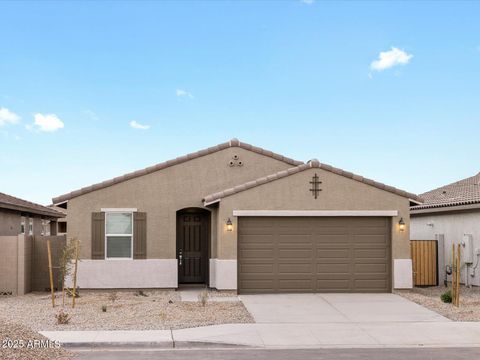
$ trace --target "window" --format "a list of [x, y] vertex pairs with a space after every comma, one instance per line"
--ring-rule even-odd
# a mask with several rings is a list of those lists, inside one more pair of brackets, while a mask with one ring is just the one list
[[29, 235], [33, 235], [33, 219], [31, 218], [29, 218]]
[[106, 258], [109, 259], [121, 258], [126, 259], [124, 258], [132, 259], [133, 225], [133, 214], [130, 212], [107, 212], [105, 215], [105, 230], [106, 252]]
[[45, 236], [49, 236], [50, 234], [49, 227], [50, 229], [50, 221], [46, 220], [42, 220], [42, 231], [41, 235]]
[[25, 234], [25, 217], [22, 217], [21, 219], [20, 232], [21, 234]]
[[67, 231], [67, 223], [65, 222], [58, 222], [58, 233], [66, 233]]

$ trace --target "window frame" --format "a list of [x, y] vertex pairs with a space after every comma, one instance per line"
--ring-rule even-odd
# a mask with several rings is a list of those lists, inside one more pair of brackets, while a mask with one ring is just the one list
[[24, 216], [21, 217], [20, 230], [20, 234], [25, 234], [26, 228], [26, 220]]
[[[105, 260], [133, 260], [134, 233], [134, 211], [131, 211], [131, 209], [108, 209], [108, 211], [104, 211], [105, 217], [105, 225], [104, 229], [105, 245], [104, 243], [105, 251]], [[107, 234], [107, 219], [109, 213], [122, 213], [131, 215], [131, 234]], [[108, 237], [126, 237], [130, 235], [131, 242], [131, 248], [130, 257], [108, 257]]]

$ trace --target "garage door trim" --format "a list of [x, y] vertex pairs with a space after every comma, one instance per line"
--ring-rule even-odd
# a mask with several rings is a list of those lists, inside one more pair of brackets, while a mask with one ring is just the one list
[[324, 210], [254, 210], [233, 210], [233, 216], [262, 217], [260, 216], [272, 217], [276, 216], [281, 217], [393, 217], [398, 216], [398, 210]]

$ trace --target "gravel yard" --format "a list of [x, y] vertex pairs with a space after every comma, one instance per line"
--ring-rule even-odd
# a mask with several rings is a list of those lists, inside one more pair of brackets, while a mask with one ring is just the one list
[[[73, 354], [61, 348], [56, 348], [53, 343], [51, 347], [47, 346], [46, 340], [48, 339], [24, 326], [0, 321], [0, 340], [2, 345], [0, 348], [0, 359], [5, 360], [12, 360], [16, 359], [21, 360], [51, 360], [70, 359]], [[43, 347], [39, 341], [43, 341]]]
[[[208, 302], [204, 308], [199, 302], [181, 302], [178, 292], [172, 291], [143, 291], [144, 296], [134, 291], [81, 291], [74, 310], [70, 307], [71, 298], [67, 298], [68, 304], [64, 309], [71, 317], [69, 324], [57, 325], [55, 315], [63, 306], [57, 305], [54, 310], [51, 305], [51, 297], [46, 293], [33, 293], [18, 297], [8, 297], [0, 298], [0, 322], [15, 322], [29, 327], [34, 330], [155, 330], [175, 328], [184, 328], [227, 323], [249, 323], [254, 322], [252, 317], [241, 302]], [[61, 296], [57, 294], [56, 304], [61, 304]], [[105, 313], [101, 310], [105, 304], [107, 308]], [[226, 295], [212, 293], [211, 296]]]
[[456, 307], [451, 304], [443, 303], [440, 299], [440, 295], [448, 290], [443, 286], [439, 286], [435, 287], [429, 287], [421, 288], [417, 287], [411, 290], [397, 290], [395, 293], [438, 313], [454, 321], [480, 321], [480, 287], [466, 288], [462, 286], [460, 292], [460, 307]]

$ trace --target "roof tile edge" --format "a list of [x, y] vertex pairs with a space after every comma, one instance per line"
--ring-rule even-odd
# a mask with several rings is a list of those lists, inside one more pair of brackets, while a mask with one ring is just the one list
[[291, 165], [297, 166], [304, 163], [303, 162], [291, 159], [274, 152], [242, 142], [235, 138], [234, 138], [226, 142], [191, 153], [160, 163], [110, 179], [84, 187], [62, 195], [52, 198], [52, 203], [55, 204], [61, 203], [76, 197], [120, 183], [129, 180], [145, 175], [176, 165], [219, 151], [232, 147], [238, 147], [270, 157], [276, 160], [285, 162]]

